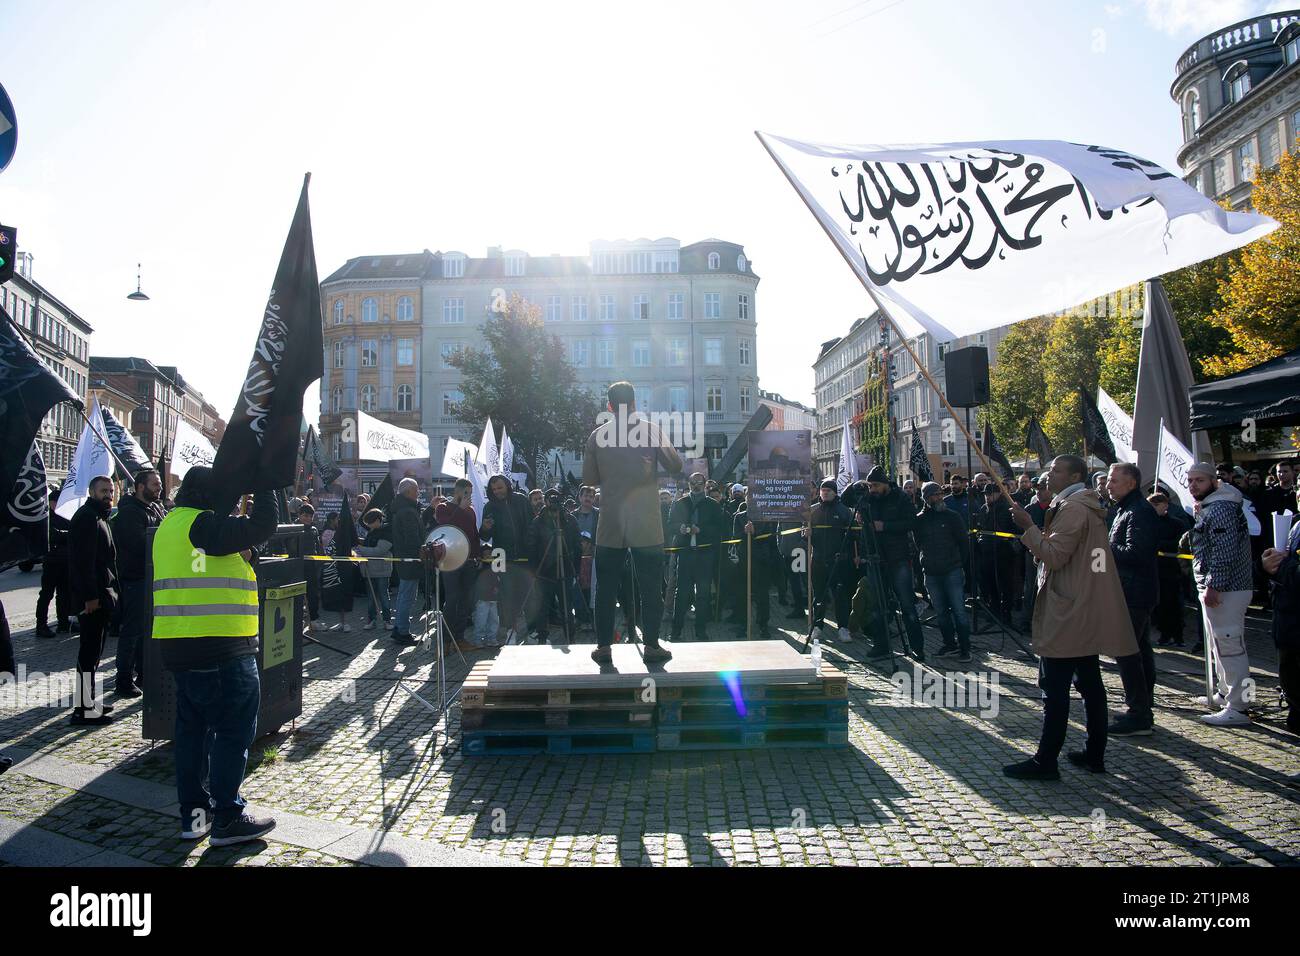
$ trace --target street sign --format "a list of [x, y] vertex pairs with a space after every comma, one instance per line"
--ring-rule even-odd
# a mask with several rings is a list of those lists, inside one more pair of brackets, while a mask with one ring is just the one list
[[11, 102], [4, 88], [0, 84], [0, 172], [5, 169], [12, 159], [16, 149], [17, 134], [15, 113]]
[[15, 262], [17, 254], [17, 232], [15, 227], [0, 225], [0, 285], [12, 279], [15, 269]]

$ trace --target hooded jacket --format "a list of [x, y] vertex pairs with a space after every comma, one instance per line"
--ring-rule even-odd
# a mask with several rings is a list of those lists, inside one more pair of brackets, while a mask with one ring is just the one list
[[142, 581], [145, 577], [147, 536], [148, 529], [158, 527], [166, 516], [166, 511], [160, 502], [143, 503], [134, 495], [127, 495], [120, 500], [117, 511], [110, 521], [117, 553], [119, 578], [124, 582]]
[[1247, 520], [1242, 507], [1243, 494], [1229, 483], [1220, 482], [1217, 489], [1200, 502], [1199, 514], [1190, 533], [1191, 550], [1194, 556], [1193, 569], [1198, 589], [1212, 588], [1220, 592], [1251, 591], [1253, 587], [1252, 561]]

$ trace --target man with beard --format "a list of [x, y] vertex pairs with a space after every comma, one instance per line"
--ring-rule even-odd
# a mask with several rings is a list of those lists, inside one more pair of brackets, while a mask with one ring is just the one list
[[959, 663], [971, 662], [970, 629], [964, 599], [967, 530], [956, 513], [947, 509], [941, 486], [934, 482], [927, 482], [921, 487], [925, 508], [917, 515], [913, 533], [918, 547], [927, 590], [935, 610], [944, 645], [938, 651], [939, 657], [957, 652]]
[[[865, 575], [877, 569], [886, 595], [891, 593], [899, 606], [912, 656], [920, 663], [925, 659], [923, 638], [916, 612], [916, 594], [911, 565], [911, 535], [918, 519], [910, 498], [891, 481], [882, 466], [875, 466], [864, 481], [856, 483], [846, 490], [845, 503], [860, 513], [863, 525], [856, 564]], [[892, 610], [887, 607], [871, 607], [869, 628], [873, 645], [870, 657], [885, 657], [892, 653], [888, 624]], [[861, 607], [866, 601], [870, 581], [860, 580], [855, 600]]]
[[694, 633], [697, 641], [708, 640], [708, 626], [712, 614], [711, 591], [719, 544], [723, 536], [725, 520], [721, 507], [705, 493], [705, 476], [697, 471], [688, 478], [688, 492], [675, 502], [669, 518], [669, 527], [674, 533], [672, 543], [677, 555], [677, 583], [672, 626], [672, 640], [677, 641], [684, 631], [686, 614], [691, 605], [695, 606]]
[[146, 570], [147, 529], [158, 527], [167, 514], [160, 502], [162, 483], [157, 472], [151, 469], [143, 469], [134, 476], [134, 494], [123, 497], [110, 523], [117, 552], [121, 607], [121, 622], [117, 648], [115, 692], [120, 696], [130, 698], [142, 696], [138, 685], [141, 679], [145, 636], [148, 631], [148, 602]]
[[453, 525], [464, 534], [469, 544], [469, 556], [463, 565], [454, 571], [442, 572], [442, 581], [445, 598], [444, 607], [444, 619], [451, 637], [459, 642], [471, 632], [475, 587], [480, 565], [479, 556], [482, 552], [478, 531], [479, 523], [472, 504], [473, 485], [468, 478], [460, 478], [455, 481], [451, 500], [438, 504], [435, 510], [436, 526]]
[[1200, 702], [1218, 710], [1201, 718], [1206, 725], [1227, 727], [1247, 725], [1247, 683], [1250, 674], [1244, 628], [1252, 587], [1248, 528], [1240, 491], [1228, 483], [1217, 481], [1214, 466], [1198, 462], [1187, 469], [1188, 488], [1196, 502], [1196, 521], [1190, 535], [1194, 574], [1203, 612], [1206, 649], [1214, 661], [1218, 692]]
[[78, 609], [80, 628], [72, 725], [101, 725], [109, 722], [109, 708], [96, 700], [94, 678], [102, 653], [108, 626], [119, 599], [116, 552], [111, 528], [108, 521], [112, 509], [113, 481], [104, 475], [91, 479], [88, 498], [71, 518], [69, 532], [69, 577], [74, 606]]
[[957, 514], [965, 525], [969, 523], [970, 507], [970, 499], [967, 489], [967, 478], [962, 475], [953, 475], [950, 481], [951, 493], [945, 497], [945, 503], [948, 510]]
[[498, 575], [498, 596], [499, 626], [497, 638], [501, 643], [514, 643], [517, 637], [515, 629], [529, 586], [527, 536], [533, 517], [528, 498], [521, 492], [514, 490], [509, 479], [499, 473], [489, 479], [480, 535], [483, 540], [491, 540], [494, 550], [501, 549], [506, 569]]
[[852, 580], [854, 572], [854, 544], [851, 529], [853, 515], [838, 496], [836, 478], [827, 478], [821, 482], [818, 501], [810, 510], [811, 540], [811, 577], [813, 606], [810, 639], [833, 642], [833, 632], [825, 626], [826, 603], [832, 602], [840, 641], [848, 643], [852, 638], [849, 626]]
[[572, 515], [566, 513], [562, 506], [562, 493], [557, 486], [544, 493], [545, 508], [531, 523], [529, 535], [530, 549], [536, 580], [533, 599], [534, 608], [530, 628], [539, 644], [548, 644], [549, 622], [552, 606], [557, 607], [561, 618], [564, 644], [572, 644], [574, 611], [566, 589], [568, 580], [577, 573], [579, 554], [579, 524]]
[[1115, 720], [1107, 732], [1112, 736], [1151, 735], [1153, 726], [1154, 691], [1156, 682], [1155, 660], [1149, 637], [1150, 615], [1158, 599], [1159, 579], [1156, 560], [1158, 528], [1157, 515], [1141, 493], [1141, 474], [1136, 465], [1121, 462], [1111, 465], [1107, 482], [1107, 493], [1114, 503], [1110, 513], [1109, 545], [1117, 566], [1138, 648], [1138, 654], [1116, 660], [1123, 682], [1128, 712]]

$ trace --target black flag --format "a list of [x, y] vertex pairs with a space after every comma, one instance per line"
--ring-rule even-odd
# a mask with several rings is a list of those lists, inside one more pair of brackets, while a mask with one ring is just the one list
[[132, 478], [141, 470], [153, 468], [152, 464], [137, 441], [115, 417], [107, 407], [100, 405], [105, 428], [105, 434], [117, 459], [131, 472], [127, 477]]
[[392, 502], [394, 497], [394, 490], [391, 475], [387, 475], [376, 490], [370, 501], [369, 508], [385, 511]]
[[1078, 392], [1080, 401], [1083, 434], [1087, 452], [1103, 460], [1107, 465], [1115, 463], [1118, 459], [1104, 419], [1092, 398], [1084, 389], [1080, 388]]
[[1010, 464], [992, 431], [991, 425], [986, 419], [983, 437], [983, 453], [1002, 468], [1003, 472], [1003, 478], [1013, 477], [1013, 470]]
[[[84, 409], [84, 402], [39, 359], [5, 311], [0, 307], [0, 501], [5, 502], [6, 516], [15, 497], [15, 483], [20, 481], [29, 486], [34, 477], [31, 471], [33, 445], [45, 415], [58, 403], [69, 402], [79, 409]], [[28, 516], [37, 521], [33, 511]]]
[[923, 481], [933, 481], [933, 475], [927, 455], [913, 424], [910, 451], [909, 466], [914, 476]]
[[316, 435], [312, 426], [308, 426], [308, 430], [304, 445], [303, 457], [306, 464], [306, 478], [318, 477], [323, 487], [327, 487], [331, 484], [342, 474], [342, 470], [333, 461], [327, 453]]
[[215, 496], [214, 509], [219, 514], [227, 513], [241, 494], [287, 486], [294, 482], [304, 390], [323, 374], [322, 315], [308, 201], [309, 173], [304, 181], [242, 389], [213, 464]]
[[0, 506], [0, 571], [15, 563], [43, 556], [47, 553], [49, 544], [49, 519], [50, 499], [44, 466], [37, 443], [33, 441], [28, 457], [12, 487], [11, 497]]
[[1041, 466], [1045, 466], [1049, 462], [1054, 459], [1055, 454], [1047, 437], [1036, 417], [1031, 417], [1027, 428], [1026, 447], [1036, 455]]

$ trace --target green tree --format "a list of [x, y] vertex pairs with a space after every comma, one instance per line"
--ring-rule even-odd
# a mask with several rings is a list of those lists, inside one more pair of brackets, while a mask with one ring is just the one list
[[578, 384], [573, 368], [568, 362], [561, 341], [545, 329], [540, 308], [513, 294], [504, 313], [489, 319], [481, 329], [485, 347], [462, 349], [449, 362], [462, 373], [461, 390], [464, 398], [451, 409], [457, 420], [467, 425], [466, 440], [476, 441], [487, 417], [507, 429], [517, 454], [523, 457], [535, 475], [544, 473], [552, 450], [581, 451], [604, 403]]
[[[991, 402], [984, 410], [1002, 447], [1010, 458], [1021, 457], [1025, 450], [1023, 446], [1030, 418], [1037, 417], [1041, 423], [1047, 408], [1047, 396], [1043, 368], [1044, 347], [1052, 324], [1051, 317], [1036, 317], [1012, 326], [998, 347], [997, 362], [990, 376]], [[978, 419], [982, 426], [984, 414]]]
[[1212, 317], [1224, 305], [1219, 289], [1227, 278], [1238, 253], [1235, 251], [1161, 276], [1162, 281], [1189, 356], [1194, 376], [1198, 382], [1210, 377], [1204, 370], [1209, 360], [1224, 358], [1237, 353], [1230, 331]]

